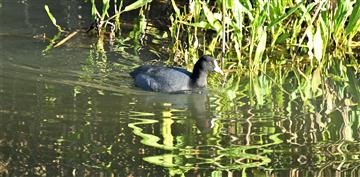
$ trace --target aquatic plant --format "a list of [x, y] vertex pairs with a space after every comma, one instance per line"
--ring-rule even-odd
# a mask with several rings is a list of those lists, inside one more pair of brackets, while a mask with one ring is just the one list
[[[236, 78], [245, 73], [252, 81], [248, 87], [255, 97], [256, 102], [260, 105], [264, 104], [263, 97], [271, 95], [271, 89], [275, 86], [296, 98], [300, 98], [311, 105], [309, 101], [325, 93], [326, 81], [328, 70], [339, 62], [348, 63], [346, 54], [351, 54], [355, 48], [360, 47], [357, 36], [360, 30], [360, 1], [348, 0], [339, 2], [329, 1], [317, 1], [313, 2], [280, 0], [270, 1], [256, 1], [242, 0], [238, 1], [228, 0], [209, 2], [198, 0], [190, 0], [187, 5], [181, 7], [173, 0], [172, 5], [175, 12], [171, 18], [170, 36], [172, 40], [171, 57], [177, 62], [182, 60], [186, 63], [193, 63], [189, 60], [200, 54], [198, 49], [202, 49], [202, 51], [222, 58], [222, 67], [228, 71], [230, 79], [234, 73]], [[298, 89], [293, 91], [283, 89], [284, 77], [273, 73], [286, 73], [290, 71], [295, 77], [294, 83]], [[227, 93], [236, 93], [242, 89], [231, 85], [238, 85], [237, 79], [231, 79], [227, 81], [237, 81], [227, 87]], [[264, 83], [264, 78], [269, 77], [270, 82]], [[352, 62], [358, 65], [358, 61], [350, 58]], [[346, 82], [345, 76], [341, 74], [342, 80]]]
[[[121, 50], [126, 42], [131, 41], [135, 52], [144, 44], [145, 35], [154, 36], [150, 39], [170, 41], [162, 47], [163, 53], [169, 56], [169, 61], [182, 65], [187, 65], [189, 69], [194, 63], [194, 59], [203, 54], [209, 54], [221, 59], [221, 67], [227, 71], [227, 82], [221, 82], [226, 91], [227, 98], [231, 99], [239, 95], [240, 88], [238, 83], [241, 77], [245, 76], [252, 80], [247, 88], [251, 88], [257, 103], [264, 104], [263, 97], [268, 96], [271, 92], [265, 89], [276, 87], [295, 98], [299, 96], [302, 100], [307, 101], [324, 94], [327, 82], [325, 78], [330, 68], [342, 62], [341, 66], [351, 63], [350, 67], [354, 68], [355, 72], [359, 71], [357, 57], [350, 57], [360, 46], [359, 38], [360, 24], [360, 0], [330, 1], [301, 1], [279, 0], [270, 1], [230, 0], [207, 1], [201, 0], [190, 0], [186, 2], [171, 0], [169, 6], [172, 13], [168, 20], [168, 31], [162, 31], [151, 25], [146, 14], [151, 10], [151, 0], [138, 0], [125, 6], [123, 0], [105, 0], [98, 2], [91, 0], [92, 12], [99, 37], [97, 47], [100, 52], [104, 52], [104, 40], [108, 40], [102, 35], [109, 33], [110, 41], [116, 41], [115, 51]], [[133, 29], [126, 38], [121, 35], [122, 13], [137, 10], [138, 14]], [[292, 80], [299, 90], [292, 91], [286, 90], [283, 85], [286, 77], [277, 73], [289, 73], [296, 78]], [[46, 6], [45, 7], [52, 22], [61, 31], [60, 27]], [[219, 83], [221, 78], [217, 77], [209, 82]], [[154, 54], [159, 56], [163, 54], [153, 49]], [[347, 83], [345, 75], [340, 75], [341, 79]], [[340, 72], [344, 73], [347, 68], [342, 67]], [[269, 78], [271, 82], [265, 82], [264, 78]]]

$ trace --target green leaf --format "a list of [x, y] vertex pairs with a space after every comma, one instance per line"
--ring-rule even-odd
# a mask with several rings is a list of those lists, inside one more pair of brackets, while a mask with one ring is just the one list
[[278, 18], [272, 22], [270, 23], [268, 27], [270, 28], [275, 25], [289, 17], [291, 15], [298, 10], [298, 9], [303, 3], [301, 2], [299, 3], [294, 7], [292, 7], [289, 11]]
[[220, 31], [221, 33], [222, 26], [219, 21], [215, 18], [215, 16], [207, 6], [207, 4], [205, 3], [201, 4], [203, 5], [203, 10], [206, 17], [209, 23], [213, 29], [219, 33]]
[[147, 4], [148, 3], [152, 2], [152, 0], [137, 0], [137, 1], [125, 7], [123, 11], [121, 12], [124, 12], [134, 10], [139, 8]]
[[357, 0], [351, 14], [349, 18], [349, 23], [347, 25], [345, 30], [347, 35], [356, 36], [354, 35], [360, 31], [360, 0]]
[[176, 14], [176, 16], [180, 16], [180, 11], [175, 2], [175, 0], [171, 0], [172, 4], [172, 6]]
[[351, 14], [352, 10], [352, 5], [353, 3], [349, 0], [341, 0], [343, 1], [339, 1], [338, 4], [336, 12], [333, 18], [334, 18], [334, 30], [335, 38], [339, 38], [340, 35], [342, 35], [345, 28], [345, 24]]
[[230, 6], [233, 13], [235, 19], [238, 23], [242, 20], [239, 19], [243, 18], [243, 13], [247, 14], [250, 21], [253, 21], [254, 18], [251, 11], [240, 2], [241, 1], [227, 0], [232, 2], [225, 2], [228, 4], [226, 5], [229, 9]]
[[98, 13], [95, 2], [95, 0], [91, 0], [92, 6], [92, 16], [95, 17], [96, 17], [96, 16]]
[[266, 30], [261, 28], [260, 32], [259, 36], [260, 35], [259, 43], [258, 44], [255, 52], [254, 63], [256, 65], [260, 64], [261, 59], [264, 51], [265, 51], [266, 45], [267, 35]]
[[323, 48], [323, 42], [321, 34], [321, 30], [320, 25], [317, 25], [317, 27], [314, 37], [314, 52], [315, 58], [318, 60], [319, 64], [322, 58]]
[[48, 6], [46, 4], [44, 7], [48, 15], [48, 16], [53, 24], [55, 25], [53, 26], [56, 26], [61, 33], [63, 31], [59, 25], [57, 24], [56, 19], [52, 14], [50, 11]]
[[316, 70], [315, 68], [315, 70], [312, 77], [311, 83], [311, 87], [313, 94], [316, 91], [321, 83], [321, 72], [320, 72], [321, 70], [319, 66]]
[[105, 16], [108, 16], [108, 12], [107, 12], [110, 6], [110, 0], [103, 0], [103, 6], [101, 18], [103, 21], [105, 18]]

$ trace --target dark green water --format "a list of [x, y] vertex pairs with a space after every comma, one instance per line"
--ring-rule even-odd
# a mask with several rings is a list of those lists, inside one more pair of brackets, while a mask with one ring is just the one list
[[[127, 73], [134, 67], [152, 58], [145, 52], [140, 55], [107, 50], [106, 54], [100, 55], [94, 48], [97, 39], [82, 33], [65, 45], [51, 50], [44, 55], [43, 51], [49, 42], [32, 36], [45, 34], [50, 38], [56, 33], [43, 8], [45, 2], [58, 18], [58, 23], [70, 31], [87, 26], [90, 22], [89, 5], [79, 1], [20, 1], [6, 0], [0, 2], [0, 171], [3, 176], [139, 176], [327, 176], [360, 176], [360, 150], [359, 107], [343, 105], [340, 100], [328, 114], [323, 102], [326, 98], [314, 100], [314, 108], [309, 108], [300, 101], [291, 99], [289, 95], [283, 94], [276, 88], [272, 89], [274, 97], [263, 97], [265, 105], [252, 104], [249, 91], [239, 95], [233, 101], [224, 98], [224, 88], [214, 86], [205, 94], [166, 94], [141, 91], [133, 86], [132, 80]], [[250, 82], [243, 78], [242, 83]]]

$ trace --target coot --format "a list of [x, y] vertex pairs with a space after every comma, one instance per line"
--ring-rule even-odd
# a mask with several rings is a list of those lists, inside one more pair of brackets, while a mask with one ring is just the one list
[[165, 92], [178, 92], [191, 90], [200, 88], [205, 88], [207, 84], [207, 76], [208, 72], [217, 72], [223, 75], [223, 72], [218, 65], [215, 59], [209, 56], [203, 55], [195, 64], [192, 73], [186, 70], [181, 68], [171, 67], [167, 67], [148, 65], [144, 65], [137, 68], [129, 74], [134, 78], [135, 85], [140, 88], [146, 90], [150, 91]]

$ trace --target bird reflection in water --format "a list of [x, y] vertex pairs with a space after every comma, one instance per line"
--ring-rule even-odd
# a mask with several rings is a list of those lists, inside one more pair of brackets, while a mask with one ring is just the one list
[[[204, 134], [210, 133], [214, 125], [215, 116], [213, 115], [213, 111], [210, 110], [210, 102], [209, 97], [207, 91], [202, 90], [197, 92], [192, 91], [191, 93], [179, 93], [175, 94], [159, 93], [147, 95], [140, 95], [137, 99], [138, 103], [136, 109], [137, 112], [149, 112], [149, 110], [156, 115], [161, 115], [164, 110], [164, 106], [171, 111], [174, 117], [172, 118], [180, 118], [184, 117], [185, 124], [186, 127], [181, 127], [183, 133], [184, 128], [188, 129], [189, 128], [191, 129], [192, 125], [187, 125], [189, 123], [193, 123], [195, 120], [196, 127]], [[183, 110], [185, 111], [175, 112], [177, 111], [172, 112], [172, 110]], [[179, 127], [173, 127], [176, 129]], [[177, 132], [177, 130], [174, 131]]]

